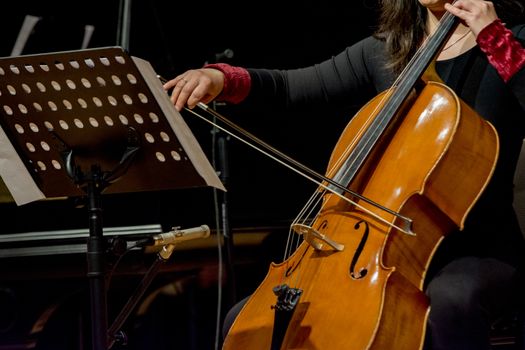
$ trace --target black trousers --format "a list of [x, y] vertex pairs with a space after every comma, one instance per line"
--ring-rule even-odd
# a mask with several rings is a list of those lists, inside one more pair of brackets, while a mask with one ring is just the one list
[[430, 299], [431, 308], [428, 323], [425, 350], [480, 350], [491, 349], [490, 343], [491, 325], [499, 317], [520, 313], [520, 306], [515, 267], [498, 260], [490, 258], [464, 257], [453, 261], [444, 267], [432, 278], [427, 287], [426, 292]]

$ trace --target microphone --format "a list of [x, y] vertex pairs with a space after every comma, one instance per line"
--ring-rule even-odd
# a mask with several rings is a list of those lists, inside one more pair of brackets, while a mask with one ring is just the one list
[[205, 238], [209, 237], [210, 233], [210, 228], [206, 225], [200, 225], [202, 226], [186, 229], [174, 229], [170, 232], [158, 234], [148, 239], [146, 245], [159, 246], [163, 246], [171, 244], [174, 244], [189, 240], [201, 238]]
[[228, 60], [234, 57], [234, 51], [228, 48], [229, 49], [225, 49], [223, 52], [217, 53], [215, 55], [215, 62], [223, 61], [224, 60]]

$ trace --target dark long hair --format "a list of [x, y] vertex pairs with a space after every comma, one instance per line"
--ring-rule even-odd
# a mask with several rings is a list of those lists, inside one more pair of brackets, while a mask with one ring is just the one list
[[[379, 23], [375, 35], [386, 42], [387, 51], [390, 56], [389, 66], [394, 72], [399, 73], [408, 63], [410, 59], [424, 39], [426, 34], [426, 24], [427, 10], [416, 0], [379, 0], [380, 11], [379, 12]], [[524, 0], [493, 0], [494, 5], [499, 17], [509, 27], [519, 23], [525, 23], [525, 7]]]

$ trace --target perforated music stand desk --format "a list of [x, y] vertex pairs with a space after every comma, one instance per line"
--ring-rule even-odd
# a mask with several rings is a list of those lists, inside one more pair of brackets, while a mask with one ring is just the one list
[[128, 55], [120, 46], [96, 49], [0, 58], [0, 174], [17, 203], [21, 204], [42, 198], [83, 196], [88, 194], [90, 217], [90, 241], [88, 245], [88, 274], [91, 290], [93, 338], [93, 349], [106, 349], [107, 324], [103, 261], [101, 257], [103, 253], [101, 220], [92, 218], [100, 212], [98, 200], [101, 193], [115, 193], [165, 190], [209, 186], [224, 190], [223, 186], [193, 135], [170, 101], [150, 64], [146, 61]]

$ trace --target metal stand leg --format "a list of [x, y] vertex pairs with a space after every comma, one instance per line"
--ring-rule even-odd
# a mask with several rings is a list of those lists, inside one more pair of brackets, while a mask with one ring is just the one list
[[174, 245], [165, 245], [157, 255], [157, 258], [144, 276], [140, 284], [131, 296], [111, 326], [108, 331], [109, 343], [109, 348], [110, 350], [115, 343], [120, 343], [125, 344], [127, 340], [125, 335], [121, 330], [121, 328], [142, 297], [154, 278], [158, 273], [162, 265], [161, 264], [167, 261], [171, 255], [175, 247]]

